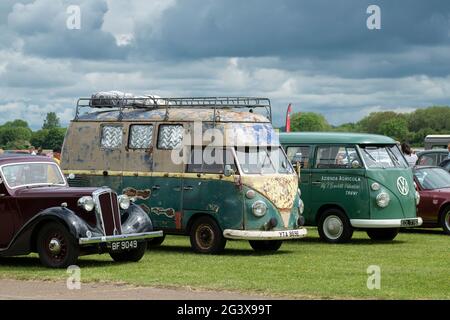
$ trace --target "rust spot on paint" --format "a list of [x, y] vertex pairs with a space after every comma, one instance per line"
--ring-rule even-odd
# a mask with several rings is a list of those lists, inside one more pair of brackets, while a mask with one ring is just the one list
[[182, 217], [181, 212], [176, 212], [175, 215], [175, 223], [176, 229], [181, 229], [182, 227]]
[[174, 218], [175, 216], [175, 210], [172, 208], [165, 208], [159, 207], [155, 207], [151, 209], [151, 213], [159, 215], [164, 215], [169, 218]]
[[135, 197], [142, 200], [148, 200], [151, 194], [151, 190], [149, 189], [142, 190], [138, 190], [129, 187], [123, 190], [123, 194], [124, 194], [130, 197]]
[[151, 210], [146, 204], [141, 204], [140, 207], [148, 214], [150, 214]]

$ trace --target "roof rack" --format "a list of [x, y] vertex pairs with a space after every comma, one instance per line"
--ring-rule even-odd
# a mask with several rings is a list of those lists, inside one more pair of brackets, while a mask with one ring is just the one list
[[239, 108], [249, 109], [264, 108], [268, 119], [272, 122], [272, 113], [270, 99], [257, 97], [190, 97], [168, 98], [164, 98], [148, 96], [149, 97], [129, 97], [117, 98], [113, 97], [95, 98], [80, 98], [77, 102], [75, 120], [77, 120], [80, 114], [80, 112], [83, 108], [106, 109], [104, 108], [113, 109], [119, 112], [119, 117], [121, 120], [123, 110], [132, 109], [166, 109], [166, 118], [168, 118], [169, 110], [176, 108], [183, 108], [214, 109], [214, 123], [216, 119], [216, 111], [219, 109], [241, 109]]

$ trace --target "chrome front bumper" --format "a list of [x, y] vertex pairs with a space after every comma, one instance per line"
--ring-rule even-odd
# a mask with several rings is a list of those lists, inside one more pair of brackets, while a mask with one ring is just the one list
[[416, 227], [421, 226], [423, 222], [422, 218], [418, 217], [416, 218], [394, 219], [350, 219], [350, 224], [351, 222], [352, 227], [359, 228], [401, 228]]
[[163, 237], [163, 231], [153, 231], [151, 232], [139, 233], [127, 234], [108, 236], [95, 237], [87, 238], [79, 238], [79, 245], [85, 245], [103, 243], [108, 243], [120, 241], [133, 240], [143, 240], [158, 237]]
[[225, 229], [223, 232], [224, 237], [229, 239], [244, 240], [282, 240], [299, 239], [304, 237], [307, 235], [307, 231], [304, 227], [300, 229], [285, 230], [275, 231], [269, 231], [249, 230], [245, 230]]

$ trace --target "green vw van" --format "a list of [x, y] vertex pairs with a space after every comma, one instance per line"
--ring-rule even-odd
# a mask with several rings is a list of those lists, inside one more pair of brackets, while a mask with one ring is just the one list
[[340, 133], [306, 132], [302, 133], [280, 133], [280, 141], [293, 165], [300, 173], [300, 186], [305, 207], [304, 216], [306, 220], [306, 225], [317, 226], [321, 239], [331, 243], [345, 242], [351, 239], [354, 229], [366, 230], [370, 238], [376, 240], [391, 240], [395, 238], [400, 228], [420, 226], [423, 219], [416, 217], [416, 206], [419, 202], [419, 195], [415, 188], [412, 172], [394, 140], [385, 136], [366, 134]]
[[[303, 206], [298, 187], [298, 176], [288, 160], [271, 125], [271, 102], [265, 98], [125, 98], [111, 98], [107, 96], [99, 98], [86, 98], [78, 101], [75, 119], [71, 122], [63, 144], [61, 166], [71, 186], [108, 186], [129, 197], [150, 214], [155, 230], [163, 230], [165, 234], [189, 235], [193, 250], [202, 253], [218, 253], [224, 249], [227, 239], [245, 239], [256, 251], [276, 251], [281, 245], [283, 240], [303, 238], [307, 233], [304, 227]], [[154, 246], [163, 241], [153, 240]]]

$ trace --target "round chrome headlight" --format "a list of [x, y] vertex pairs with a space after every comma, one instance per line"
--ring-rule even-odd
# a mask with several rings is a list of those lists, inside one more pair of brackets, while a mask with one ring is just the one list
[[130, 198], [126, 195], [120, 195], [118, 198], [119, 205], [121, 209], [126, 210], [130, 207]]
[[78, 200], [78, 206], [82, 207], [83, 209], [87, 211], [91, 211], [94, 209], [95, 205], [93, 198], [90, 196], [84, 196], [79, 199]]
[[262, 201], [256, 201], [252, 206], [253, 214], [258, 217], [261, 217], [265, 215], [267, 211], [267, 205]]
[[377, 191], [380, 190], [380, 185], [376, 182], [375, 182], [371, 184], [371, 188], [373, 191]]
[[419, 205], [420, 201], [420, 194], [417, 190], [415, 193], [416, 206], [417, 205]]
[[388, 206], [390, 201], [390, 197], [388, 193], [384, 192], [382, 192], [378, 194], [376, 198], [377, 205], [382, 208], [384, 208]]
[[302, 215], [304, 212], [304, 202], [300, 199], [299, 198], [298, 210], [300, 215]]

